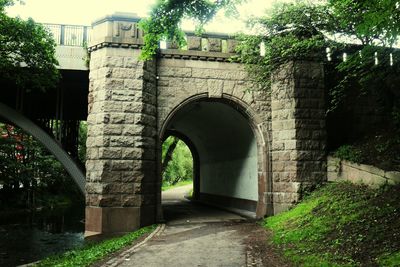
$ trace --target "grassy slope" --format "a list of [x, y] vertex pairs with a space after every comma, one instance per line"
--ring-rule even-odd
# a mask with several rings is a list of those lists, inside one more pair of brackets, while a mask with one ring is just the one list
[[330, 183], [314, 192], [294, 208], [287, 212], [265, 219], [265, 226], [274, 232], [273, 242], [283, 249], [285, 256], [295, 263], [295, 265], [314, 266], [400, 266], [400, 185], [386, 187], [374, 190], [364, 186], [347, 183]]
[[44, 267], [51, 266], [65, 267], [88, 266], [106, 257], [112, 253], [117, 251], [129, 245], [143, 235], [150, 232], [155, 231], [156, 225], [145, 227], [134, 232], [127, 234], [123, 236], [110, 239], [97, 243], [87, 245], [83, 247], [72, 250], [60, 255], [47, 258], [41, 261], [34, 266]]

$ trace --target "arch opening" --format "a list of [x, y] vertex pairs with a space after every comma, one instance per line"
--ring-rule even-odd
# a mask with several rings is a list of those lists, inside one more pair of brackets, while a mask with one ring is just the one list
[[263, 162], [259, 139], [255, 131], [257, 127], [243, 107], [233, 101], [225, 99], [218, 99], [202, 98], [187, 102], [172, 112], [161, 129], [161, 139], [172, 133], [178, 133], [186, 138], [191, 145], [194, 156], [195, 174], [193, 191], [196, 199], [200, 201], [227, 209], [239, 211], [253, 217], [263, 217], [266, 213], [264, 204], [260, 200], [265, 196], [265, 181], [259, 181], [264, 179], [262, 162]]
[[[162, 185], [163, 191], [169, 188], [174, 187], [181, 185], [187, 185], [191, 186], [193, 182], [194, 173], [193, 162], [193, 154], [192, 149], [186, 143], [183, 139], [186, 139], [178, 133], [169, 132], [167, 139], [166, 137], [162, 144], [162, 156], [161, 171]], [[181, 138], [177, 137], [180, 136]]]

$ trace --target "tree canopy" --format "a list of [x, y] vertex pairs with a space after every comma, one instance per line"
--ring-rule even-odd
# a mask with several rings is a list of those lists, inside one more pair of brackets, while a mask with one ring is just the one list
[[332, 14], [335, 19], [336, 31], [340, 32], [346, 35], [354, 35], [365, 45], [374, 43], [378, 43], [390, 47], [394, 45], [400, 32], [400, 2], [397, 0], [382, 0], [378, 1], [372, 0], [328, 0], [328, 7], [332, 10]]
[[0, 0], [0, 79], [7, 82], [16, 84], [20, 88], [45, 90], [50, 87], [53, 87], [58, 79], [58, 73], [56, 66], [58, 63], [55, 57], [55, 49], [56, 45], [50, 33], [41, 25], [36, 23], [31, 19], [25, 20], [9, 17], [6, 13], [5, 8], [14, 4], [14, 0]]

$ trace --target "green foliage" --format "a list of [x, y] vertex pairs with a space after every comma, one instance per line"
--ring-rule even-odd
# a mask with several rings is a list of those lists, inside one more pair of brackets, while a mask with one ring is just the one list
[[395, 253], [389, 253], [382, 256], [378, 259], [378, 262], [380, 266], [393, 267], [398, 267], [400, 264], [400, 251], [399, 251]]
[[351, 145], [344, 145], [338, 148], [333, 154], [337, 158], [357, 163], [372, 165], [381, 169], [389, 171], [400, 171], [400, 156], [399, 152], [400, 148], [400, 137], [398, 133], [395, 129], [387, 128], [372, 132], [359, 139]]
[[[355, 49], [350, 48], [348, 60], [339, 64], [337, 68], [342, 77], [337, 85], [332, 88], [330, 96], [331, 105], [330, 110], [334, 110], [343, 104], [348, 104], [345, 100], [349, 98], [349, 92], [359, 90], [361, 94], [376, 94], [380, 95], [382, 99], [386, 98], [380, 105], [390, 111], [400, 106], [400, 95], [396, 86], [400, 81], [399, 75], [400, 69], [400, 65], [398, 61], [394, 60], [390, 63], [390, 53], [393, 59], [399, 58], [400, 51], [391, 49], [397, 40], [400, 29], [400, 14], [399, 1], [388, 0], [378, 1], [366, 0], [368, 1], [346, 0], [330, 0], [328, 5], [331, 9], [332, 16], [338, 27], [331, 32], [335, 34], [339, 34], [349, 39], [357, 39], [363, 44]], [[375, 56], [377, 54], [378, 64], [375, 64]]]
[[[284, 250], [284, 254], [298, 266], [375, 266], [378, 258], [382, 257], [379, 262], [390, 262], [398, 264], [398, 250], [400, 243], [400, 236], [392, 234], [400, 231], [400, 223], [398, 219], [400, 215], [400, 209], [399, 194], [400, 186], [389, 186], [378, 189], [372, 189], [364, 186], [347, 183], [331, 183], [315, 191], [294, 208], [288, 211], [266, 219], [265, 226], [273, 232], [273, 242]], [[389, 266], [385, 263], [380, 266]]]
[[[235, 59], [245, 64], [249, 74], [257, 83], [262, 89], [269, 90], [270, 82], [271, 73], [278, 68], [282, 64], [290, 61], [308, 59], [312, 58], [318, 60], [323, 61], [326, 56], [325, 51], [326, 47], [336, 47], [336, 44], [326, 39], [324, 32], [329, 27], [331, 17], [328, 9], [323, 5], [306, 4], [301, 2], [291, 3], [275, 4], [264, 17], [252, 20], [248, 23], [252, 28], [257, 29], [261, 34], [257, 36], [240, 34], [237, 38], [241, 41], [237, 49], [238, 55]], [[260, 44], [262, 41], [265, 46], [265, 56], [260, 57]]]
[[48, 88], [54, 87], [59, 77], [59, 73], [55, 66], [58, 64], [55, 55], [55, 49], [56, 45], [51, 34], [41, 25], [35, 23], [31, 18], [26, 21], [19, 18], [9, 18], [5, 12], [6, 7], [12, 5], [14, 1], [10, 0], [0, 0], [0, 79], [9, 82], [16, 84], [18, 87], [30, 90], [36, 89], [44, 90]]
[[364, 44], [371, 44], [374, 42], [380, 42], [382, 45], [391, 47], [396, 42], [400, 29], [400, 10], [399, 1], [393, 0], [383, 0], [379, 1], [369, 0], [362, 1], [356, 0], [329, 0], [329, 5], [332, 9], [332, 13], [337, 23], [336, 31], [347, 36], [355, 36]]
[[353, 146], [349, 145], [344, 145], [340, 147], [334, 152], [334, 156], [342, 160], [346, 160], [357, 163], [361, 163], [363, 160], [363, 156], [362, 151], [358, 149]]
[[[324, 3], [311, 4], [303, 1], [292, 3], [276, 4], [263, 18], [253, 19], [249, 24], [261, 34], [254, 36], [239, 35], [240, 44], [237, 49], [238, 55], [235, 59], [245, 64], [249, 74], [261, 89], [269, 90], [272, 73], [283, 63], [295, 60], [316, 60], [322, 62], [327, 66], [332, 66], [336, 71], [337, 75], [328, 86], [330, 106], [328, 110], [332, 111], [344, 104], [349, 105], [357, 100], [351, 92], [357, 91], [362, 94], [379, 94], [384, 101], [380, 104], [390, 112], [396, 110], [400, 107], [400, 95], [396, 85], [400, 83], [400, 64], [398, 60], [400, 52], [391, 48], [398, 35], [400, 27], [400, 20], [394, 20], [400, 15], [399, 2], [390, 0], [384, 1], [332, 0]], [[335, 58], [343, 52], [347, 52], [348, 56], [346, 61], [338, 62]], [[362, 46], [348, 45], [344, 42], [356, 39], [362, 42]], [[328, 46], [332, 52], [332, 61], [327, 61], [325, 50]], [[265, 56], [261, 57], [259, 48], [262, 41], [265, 46]], [[375, 56], [377, 52], [379, 64], [375, 64]], [[384, 45], [378, 48], [376, 44]], [[390, 53], [393, 59], [391, 63], [390, 59]], [[345, 41], [332, 41], [337, 39]]]
[[107, 240], [101, 242], [97, 244], [90, 244], [81, 248], [75, 249], [58, 256], [53, 256], [43, 260], [38, 263], [34, 265], [39, 267], [52, 266], [64, 267], [89, 266], [97, 261], [98, 261], [119, 250], [132, 244], [132, 242], [136, 240], [140, 237], [155, 230], [156, 225], [145, 227], [121, 237], [114, 238]]
[[202, 0], [159, 0], [153, 9], [149, 18], [141, 20], [139, 26], [145, 31], [144, 42], [141, 57], [146, 60], [153, 58], [158, 49], [160, 40], [170, 40], [175, 42], [180, 46], [184, 46], [186, 42], [185, 43], [184, 35], [180, 28], [180, 23], [183, 18], [191, 18], [195, 20], [197, 24], [195, 31], [199, 33], [203, 31], [203, 27], [217, 12], [223, 8], [226, 8], [227, 13], [235, 13], [235, 4], [240, 2], [243, 0], [220, 0], [216, 1]]
[[[176, 184], [181, 181], [186, 180], [193, 180], [193, 159], [190, 150], [185, 143], [179, 140], [176, 147], [173, 152], [171, 161], [168, 164], [163, 174], [163, 185], [167, 186]], [[173, 141], [173, 137], [169, 137], [164, 141], [163, 146], [162, 153], [163, 161], [165, 158], [166, 152]]]
[[86, 149], [87, 131], [87, 124], [85, 121], [81, 121], [79, 125], [78, 147], [78, 157], [81, 163], [85, 164], [86, 160]]
[[64, 169], [60, 162], [41, 145], [37, 141], [17, 127], [5, 124], [0, 124], [0, 183], [2, 187], [0, 190], [0, 207], [14, 207], [23, 208], [35, 206], [48, 206], [51, 195], [72, 195], [75, 200], [80, 198], [80, 193], [78, 189]]

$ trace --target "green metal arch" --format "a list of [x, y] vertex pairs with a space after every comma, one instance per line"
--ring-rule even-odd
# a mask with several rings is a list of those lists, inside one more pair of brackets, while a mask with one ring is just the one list
[[71, 176], [79, 188], [83, 195], [85, 195], [85, 185], [86, 181], [85, 176], [76, 163], [71, 158], [53, 138], [42, 129], [29, 119], [24, 116], [13, 109], [4, 104], [0, 103], [0, 116], [19, 127], [30, 134], [50, 151], [60, 162]]

